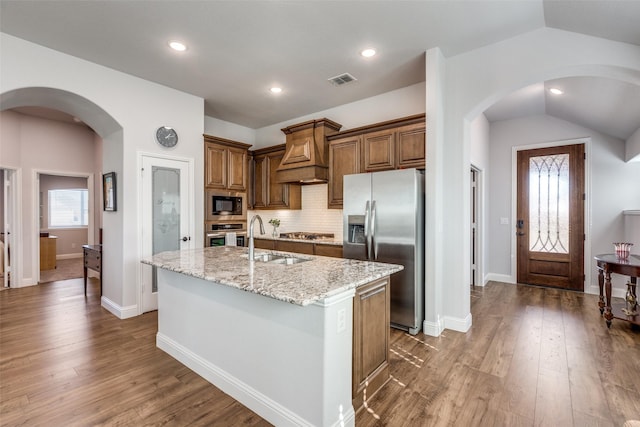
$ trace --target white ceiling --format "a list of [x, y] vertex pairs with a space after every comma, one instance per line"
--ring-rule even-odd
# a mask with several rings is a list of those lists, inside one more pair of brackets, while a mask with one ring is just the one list
[[[438, 45], [446, 56], [451, 56], [546, 26], [577, 32], [640, 45], [640, 1], [567, 1], [557, 0], [483, 1], [177, 1], [24, 1], [0, 0], [0, 31], [204, 98], [206, 115], [253, 128], [258, 128], [425, 81], [424, 51]], [[579, 103], [552, 100], [538, 87], [538, 96], [531, 87], [521, 90], [523, 96], [504, 101], [518, 104], [518, 108], [494, 107], [488, 116], [497, 121], [516, 110], [544, 111], [623, 139], [629, 136], [628, 129], [640, 126], [638, 87], [622, 87], [619, 82], [561, 79], [573, 91]], [[339, 87], [331, 85], [326, 79], [346, 72], [351, 73], [358, 81]], [[166, 45], [169, 39], [180, 39], [190, 47], [185, 53], [172, 52]], [[365, 47], [375, 47], [379, 54], [366, 60], [357, 54]], [[267, 90], [274, 85], [281, 85], [284, 91], [275, 97]], [[619, 105], [630, 107], [626, 118], [619, 114]]]

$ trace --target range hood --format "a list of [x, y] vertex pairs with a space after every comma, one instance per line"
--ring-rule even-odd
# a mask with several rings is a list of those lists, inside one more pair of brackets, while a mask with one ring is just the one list
[[280, 183], [300, 183], [305, 184], [324, 183], [328, 181], [328, 144], [325, 137], [338, 132], [342, 125], [325, 118], [300, 123], [281, 129], [286, 134], [286, 146], [285, 153], [277, 170], [276, 181]]

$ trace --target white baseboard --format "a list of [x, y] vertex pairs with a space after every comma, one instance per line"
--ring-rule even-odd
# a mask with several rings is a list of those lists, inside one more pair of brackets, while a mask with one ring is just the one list
[[493, 273], [489, 273], [484, 277], [484, 282], [485, 284], [489, 282], [490, 281], [497, 281], [499, 282], [515, 284], [516, 283], [516, 279], [510, 275]]
[[137, 305], [133, 305], [125, 307], [120, 306], [103, 295], [101, 298], [101, 306], [113, 314], [120, 319], [124, 319], [134, 317], [138, 315], [138, 310]]
[[[278, 426], [313, 426], [309, 422], [299, 416], [248, 385], [219, 367], [204, 359], [165, 335], [158, 333], [156, 337], [156, 346], [164, 351], [208, 381], [246, 406], [271, 423]], [[348, 426], [355, 426], [355, 414], [352, 407], [342, 420], [338, 420], [332, 425], [336, 427], [341, 425]]]
[[472, 324], [472, 316], [470, 312], [465, 318], [457, 318], [448, 316], [444, 316], [442, 320], [443, 320], [443, 324], [445, 329], [449, 329], [465, 333], [469, 330]]
[[423, 320], [423, 330], [424, 334], [435, 337], [441, 336], [440, 335], [444, 329], [442, 322], [433, 322], [425, 320], [424, 322]]
[[83, 254], [81, 251], [80, 253], [64, 254], [57, 254], [56, 257], [57, 260], [72, 259], [79, 258], [83, 258]]

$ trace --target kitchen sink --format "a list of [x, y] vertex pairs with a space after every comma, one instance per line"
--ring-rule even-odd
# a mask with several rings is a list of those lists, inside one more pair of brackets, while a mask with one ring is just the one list
[[263, 253], [265, 254], [259, 254], [254, 256], [254, 260], [256, 261], [263, 262], [271, 262], [284, 259], [285, 258], [284, 256], [267, 253]]
[[284, 257], [279, 259], [275, 259], [271, 262], [275, 264], [279, 264], [290, 265], [299, 263], [309, 261], [309, 259], [290, 257]]
[[254, 256], [254, 260], [258, 262], [272, 263], [275, 264], [291, 265], [296, 264], [302, 262], [308, 261], [311, 259], [300, 258], [287, 256], [268, 253], [260, 254]]

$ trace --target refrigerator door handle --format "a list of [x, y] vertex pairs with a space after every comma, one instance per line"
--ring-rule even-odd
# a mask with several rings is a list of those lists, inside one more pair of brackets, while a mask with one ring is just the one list
[[371, 244], [371, 236], [369, 228], [370, 224], [370, 201], [367, 201], [365, 207], [364, 229], [365, 239], [365, 249], [366, 259], [369, 260], [371, 259], [371, 250], [370, 252]]
[[371, 226], [370, 224], [371, 230], [371, 244], [373, 251], [373, 260], [377, 260], [377, 245], [375, 240], [376, 216], [376, 201], [374, 200], [371, 204]]

